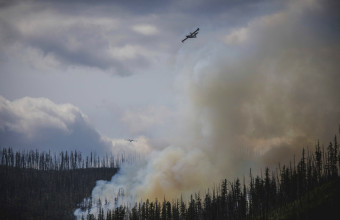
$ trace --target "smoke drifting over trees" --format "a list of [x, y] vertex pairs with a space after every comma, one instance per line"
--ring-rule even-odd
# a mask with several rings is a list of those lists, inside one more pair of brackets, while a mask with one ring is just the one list
[[[199, 61], [194, 67], [188, 78], [189, 95], [188, 99], [192, 106], [190, 111], [196, 113], [193, 119], [199, 137], [208, 138], [213, 157], [220, 155], [229, 155], [228, 164], [222, 164], [222, 168], [243, 166], [238, 163], [240, 157], [247, 160], [245, 152], [249, 152], [252, 157], [254, 152], [263, 155], [263, 159], [272, 158], [276, 151], [283, 151], [290, 155], [303, 147], [312, 144], [308, 141], [315, 141], [318, 135], [324, 142], [337, 125], [340, 117], [339, 98], [339, 87], [338, 82], [340, 78], [338, 72], [339, 44], [332, 39], [339, 34], [328, 35], [334, 31], [330, 28], [326, 28], [321, 31], [319, 27], [310, 25], [323, 15], [331, 13], [331, 9], [317, 1], [302, 1], [288, 4], [286, 8], [276, 13], [255, 19], [246, 26], [235, 30], [226, 36], [226, 42], [229, 46], [230, 51], [220, 52], [215, 59], [199, 69]], [[236, 58], [230, 59], [226, 58], [228, 53], [237, 53]], [[300, 147], [299, 149], [289, 149], [288, 145]], [[282, 154], [280, 158], [276, 158], [271, 160], [285, 159]], [[326, 25], [330, 21], [323, 19]]]
[[[0, 45], [1, 83], [0, 89], [4, 96], [0, 96], [0, 145], [22, 149], [28, 145], [46, 150], [55, 146], [64, 150], [71, 146], [82, 151], [96, 151], [100, 153], [108, 151], [137, 152], [144, 156], [135, 164], [125, 164], [110, 181], [99, 181], [92, 193], [92, 199], [104, 201], [110, 192], [113, 196], [108, 198], [107, 204], [124, 203], [142, 199], [166, 198], [170, 199], [204, 190], [225, 177], [230, 179], [246, 175], [251, 166], [255, 175], [263, 165], [271, 167], [279, 162], [285, 163], [292, 155], [300, 153], [302, 147], [312, 147], [318, 138], [322, 144], [329, 140], [340, 120], [339, 65], [340, 54], [339, 1], [333, 0], [263, 1], [190, 1], [171, 1], [164, 6], [150, 3], [153, 7], [132, 1], [126, 2], [105, 1], [94, 8], [93, 0], [73, 3], [35, 0], [1, 4], [0, 9], [0, 39], [4, 43]], [[121, 139], [112, 139], [104, 136], [91, 125], [85, 114], [76, 107], [75, 103], [97, 118], [107, 134], [132, 136], [147, 135], [131, 143]], [[201, 22], [199, 37], [184, 47], [177, 38], [184, 29]], [[25, 96], [40, 97], [43, 93], [46, 98], [19, 98]], [[115, 196], [124, 194], [121, 200], [115, 201]], [[167, 88], [175, 80], [174, 90]], [[90, 212], [97, 213], [98, 209], [92, 208]], [[175, 40], [181, 47], [173, 46]], [[84, 211], [78, 209], [76, 215]], [[22, 81], [28, 82], [24, 87]]]
[[[339, 18], [332, 9], [332, 4], [323, 4], [319, 1], [299, 1], [289, 3], [280, 10], [272, 14], [260, 17], [250, 22], [246, 26], [236, 29], [225, 35], [224, 40], [228, 50], [202, 48], [190, 57], [179, 57], [178, 69], [181, 75], [178, 79], [180, 92], [183, 101], [179, 132], [173, 144], [162, 149], [155, 149], [147, 158], [144, 164], [128, 168], [139, 175], [130, 174], [122, 169], [121, 174], [114, 177], [112, 181], [100, 186], [104, 193], [106, 187], [115, 187], [117, 182], [124, 178], [126, 191], [143, 198], [178, 197], [181, 193], [197, 191], [225, 177], [234, 177], [245, 174], [250, 167], [254, 167], [254, 173], [259, 172], [258, 168], [264, 165], [271, 165], [286, 161], [290, 156], [297, 153], [304, 147], [313, 146], [318, 137], [323, 143], [332, 134], [340, 118], [339, 69], [339, 44], [335, 39], [340, 33], [325, 24], [332, 24]], [[95, 188], [99, 199], [105, 195]], [[316, 21], [319, 25], [312, 25]]]
[[[87, 219], [137, 219], [174, 219], [178, 220], [191, 219], [270, 219], [280, 217], [280, 219], [309, 219], [332, 218], [338, 215], [336, 207], [340, 199], [339, 176], [340, 160], [339, 147], [337, 143], [337, 136], [335, 136], [334, 141], [329, 143], [327, 148], [321, 148], [319, 141], [312, 152], [303, 149], [301, 156], [296, 162], [283, 165], [271, 171], [268, 167], [259, 175], [254, 175], [250, 169], [248, 184], [238, 178], [231, 181], [226, 179], [203, 193], [197, 192], [184, 199], [182, 197], [168, 200], [164, 197], [163, 201], [158, 199], [152, 200], [147, 199], [143, 201], [120, 203], [120, 199], [124, 198], [124, 191], [120, 190], [115, 196], [115, 204], [113, 205], [105, 199], [99, 198], [90, 198], [82, 202], [76, 213], [78, 218]], [[113, 196], [110, 192], [106, 195]]]

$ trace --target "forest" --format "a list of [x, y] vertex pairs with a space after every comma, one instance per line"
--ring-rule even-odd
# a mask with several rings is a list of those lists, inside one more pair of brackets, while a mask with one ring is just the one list
[[0, 177], [0, 215], [1, 219], [74, 219], [73, 211], [78, 206], [85, 210], [94, 206], [98, 208], [98, 215], [88, 214], [80, 219], [116, 220], [121, 219], [141, 220], [148, 219], [156, 220], [227, 219], [328, 219], [337, 214], [337, 207], [340, 202], [340, 152], [336, 137], [325, 147], [316, 144], [315, 149], [311, 151], [303, 149], [299, 160], [283, 165], [278, 164], [277, 169], [272, 170], [265, 168], [262, 174], [254, 176], [250, 168], [248, 182], [245, 178], [232, 180], [224, 179], [212, 189], [207, 189], [206, 194], [194, 193], [187, 202], [183, 197], [169, 201], [165, 198], [153, 201], [149, 200], [137, 202], [131, 207], [120, 206], [112, 210], [105, 210], [102, 201], [92, 201], [86, 204], [81, 203], [85, 197], [91, 198], [91, 191], [99, 179], [109, 180], [119, 170], [119, 166], [125, 162], [133, 162], [134, 158], [130, 158], [123, 155], [118, 156], [108, 155], [100, 157], [93, 153], [85, 157], [79, 152], [74, 151], [56, 153], [33, 151], [14, 152], [11, 148], [3, 148], [1, 152]]
[[2, 148], [0, 152], [0, 219], [74, 219], [73, 210], [84, 198], [90, 196], [91, 192], [97, 181], [101, 179], [108, 180], [118, 171], [120, 164], [126, 162], [132, 160], [122, 154], [118, 157], [111, 156], [106, 155], [101, 157], [93, 153], [85, 157], [79, 152], [75, 151], [57, 153], [33, 151], [29, 151], [15, 152], [10, 148]]
[[[181, 198], [169, 201], [165, 198], [162, 200], [150, 201], [148, 200], [136, 203], [133, 207], [126, 207], [122, 206], [118, 207], [113, 210], [104, 210], [103, 205], [101, 201], [94, 201], [88, 206], [96, 206], [98, 210], [98, 215], [89, 214], [86, 216], [82, 216], [82, 219], [115, 220], [125, 219], [136, 220], [143, 220], [147, 219], [158, 220], [177, 220], [244, 219], [334, 219], [334, 216], [338, 216], [337, 208], [340, 203], [340, 179], [339, 175], [340, 165], [340, 153], [336, 135], [333, 141], [326, 147], [321, 147], [318, 141], [313, 152], [302, 150], [301, 158], [296, 162], [294, 161], [287, 165], [282, 166], [278, 164], [278, 169], [271, 171], [268, 167], [264, 169], [264, 173], [259, 176], [253, 176], [250, 168], [248, 185], [244, 180], [237, 179], [230, 181], [226, 179], [222, 180], [219, 185], [211, 189], [208, 189], [205, 195], [198, 193], [191, 195], [189, 201], [185, 201]], [[83, 207], [85, 210], [89, 207]]]

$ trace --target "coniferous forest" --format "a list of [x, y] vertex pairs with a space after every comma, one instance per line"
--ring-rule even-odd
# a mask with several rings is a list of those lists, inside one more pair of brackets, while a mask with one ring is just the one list
[[121, 206], [113, 210], [104, 210], [101, 201], [93, 201], [91, 205], [96, 205], [99, 214], [95, 216], [91, 214], [82, 217], [82, 219], [96, 219], [100, 220], [105, 219], [110, 220], [123, 219], [142, 220], [146, 219], [159, 220], [178, 220], [241, 219], [333, 219], [338, 216], [337, 209], [340, 203], [340, 179], [339, 175], [340, 167], [340, 153], [336, 135], [333, 141], [326, 147], [321, 147], [319, 143], [315, 146], [315, 150], [306, 152], [303, 148], [300, 160], [286, 165], [278, 165], [278, 169], [272, 171], [268, 168], [265, 168], [264, 173], [259, 176], [253, 176], [250, 168], [249, 177], [249, 184], [246, 184], [244, 179], [229, 180], [223, 179], [217, 187], [207, 190], [206, 194], [196, 193], [190, 196], [189, 202], [181, 198], [169, 201], [165, 198], [162, 200], [150, 201], [148, 200], [137, 203], [132, 207], [125, 207]]
[[[169, 201], [165, 199], [153, 201], [146, 200], [136, 203], [131, 207], [119, 207], [113, 210], [104, 210], [100, 201], [93, 201], [88, 206], [96, 205], [99, 214], [95, 216], [90, 214], [81, 219], [169, 219], [322, 219], [330, 219], [338, 215], [337, 208], [340, 203], [340, 151], [336, 136], [326, 147], [317, 143], [313, 151], [302, 149], [301, 158], [288, 164], [280, 165], [274, 171], [267, 168], [258, 176], [254, 176], [250, 168], [247, 184], [245, 178], [232, 180], [223, 179], [216, 187], [207, 190], [205, 194], [197, 193], [191, 195], [189, 201], [180, 198]], [[96, 180], [103, 179], [109, 180], [118, 170], [121, 163], [125, 162], [127, 158], [121, 157], [105, 156], [101, 158], [92, 154], [84, 157], [78, 152], [62, 152], [58, 155], [44, 152], [33, 151], [21, 152], [15, 152], [10, 148], [3, 148], [1, 152], [0, 183], [0, 213], [1, 219], [74, 219], [73, 212], [83, 199], [90, 196]], [[84, 209], [88, 208], [85, 204]]]
[[91, 192], [97, 181], [101, 179], [108, 180], [116, 173], [120, 165], [126, 158], [122, 156], [118, 158], [111, 156], [98, 157], [94, 152], [84, 158], [78, 151], [64, 152], [57, 154], [35, 151], [14, 152], [11, 148], [4, 148], [1, 150], [0, 179], [0, 219], [74, 219], [73, 210], [82, 199], [91, 195]]
[[0, 0], [0, 220], [315, 220], [340, 220], [340, 0]]

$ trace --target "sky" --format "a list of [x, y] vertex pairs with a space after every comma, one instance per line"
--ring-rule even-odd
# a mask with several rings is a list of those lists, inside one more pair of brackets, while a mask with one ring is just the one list
[[[177, 195], [184, 191], [195, 191], [226, 176], [231, 177], [248, 174], [250, 167], [260, 167], [288, 161], [304, 147], [313, 148], [318, 139], [325, 145], [337, 134], [340, 121], [339, 65], [340, 55], [339, 1], [333, 0], [242, 0], [133, 1], [58, 1], [20, 0], [0, 3], [0, 146], [11, 146], [18, 150], [28, 149], [55, 150], [75, 149], [85, 153], [92, 151], [99, 153], [122, 151], [144, 153], [148, 159], [135, 167], [123, 168], [120, 175], [93, 192], [100, 197], [106, 186], [111, 190], [117, 186], [126, 186], [132, 195], [161, 197], [167, 193]], [[197, 38], [181, 42], [187, 34], [200, 27]], [[129, 143], [127, 137], [138, 141]]]
[[[221, 47], [225, 47], [225, 38], [231, 30], [245, 25], [252, 19], [262, 14], [278, 10], [280, 3], [246, 1], [242, 2], [232, 1], [175, 1], [169, 2], [149, 1], [73, 1], [13, 1], [0, 3], [0, 30], [1, 50], [0, 54], [1, 76], [0, 88], [1, 102], [1, 145], [10, 146], [18, 149], [28, 147], [46, 150], [52, 147], [58, 150], [70, 148], [78, 148], [82, 151], [108, 149], [94, 146], [102, 137], [114, 139], [135, 138], [142, 136], [155, 139], [166, 139], [177, 129], [176, 124], [183, 108], [181, 103], [184, 95], [182, 89], [181, 78], [186, 68], [199, 68], [207, 63]], [[197, 27], [201, 28], [200, 38], [181, 44], [182, 38]], [[73, 135], [74, 127], [88, 127], [78, 135]], [[227, 51], [227, 57], [233, 55]], [[66, 108], [65, 104], [73, 105]]]

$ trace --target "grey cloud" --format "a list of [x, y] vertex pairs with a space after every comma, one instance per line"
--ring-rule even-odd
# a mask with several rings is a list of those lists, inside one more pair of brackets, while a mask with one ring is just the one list
[[[62, 67], [75, 66], [94, 67], [119, 75], [130, 75], [136, 68], [147, 67], [149, 62], [145, 54], [139, 53], [138, 48], [136, 49], [137, 53], [123, 60], [117, 58], [115, 50], [123, 47], [127, 45], [139, 45], [139, 41], [133, 38], [136, 34], [129, 29], [132, 24], [122, 18], [119, 14], [102, 16], [99, 11], [94, 15], [88, 16], [86, 12], [81, 11], [73, 14], [57, 10], [47, 4], [37, 5], [32, 5], [23, 3], [20, 3], [0, 9], [2, 10], [1, 23], [2, 34], [0, 40], [6, 43], [2, 45], [2, 56], [6, 57], [11, 51], [13, 46], [21, 45], [24, 53], [26, 48], [34, 48], [40, 50], [44, 56], [51, 55], [60, 62]], [[9, 57], [15, 59], [18, 57]]]
[[150, 137], [152, 134], [156, 134], [163, 130], [162, 132], [167, 132], [167, 135], [169, 135], [171, 122], [174, 118], [174, 113], [170, 111], [167, 107], [163, 106], [149, 106], [145, 108], [133, 109], [127, 109], [122, 115], [121, 119], [124, 123], [129, 129], [132, 134], [141, 134], [139, 133], [149, 134]]
[[[244, 1], [240, 3], [235, 1], [216, 1], [212, 2], [204, 1], [177, 1], [173, 2], [147, 1], [102, 1], [94, 3], [93, 1], [16, 1], [0, 8], [1, 13], [0, 20], [0, 27], [1, 31], [0, 40], [4, 42], [1, 46], [1, 56], [7, 59], [19, 59], [20, 55], [12, 48], [20, 45], [22, 53], [31, 48], [41, 51], [42, 56], [51, 56], [59, 62], [60, 68], [76, 66], [98, 68], [111, 74], [125, 76], [133, 74], [142, 70], [146, 71], [154, 65], [167, 59], [179, 50], [181, 37], [193, 28], [201, 25], [205, 28], [210, 28], [215, 26], [224, 27], [228, 24], [237, 24], [246, 22], [249, 18], [265, 11], [274, 10], [279, 5], [276, 1], [265, 8], [259, 7], [267, 1]], [[157, 34], [150, 36], [134, 32], [133, 27], [140, 24], [151, 25], [157, 29]], [[133, 49], [127, 52], [131, 54], [121, 59], [122, 55], [116, 53], [123, 51], [125, 56], [127, 47]], [[244, 10], [241, 16], [238, 10]]]

